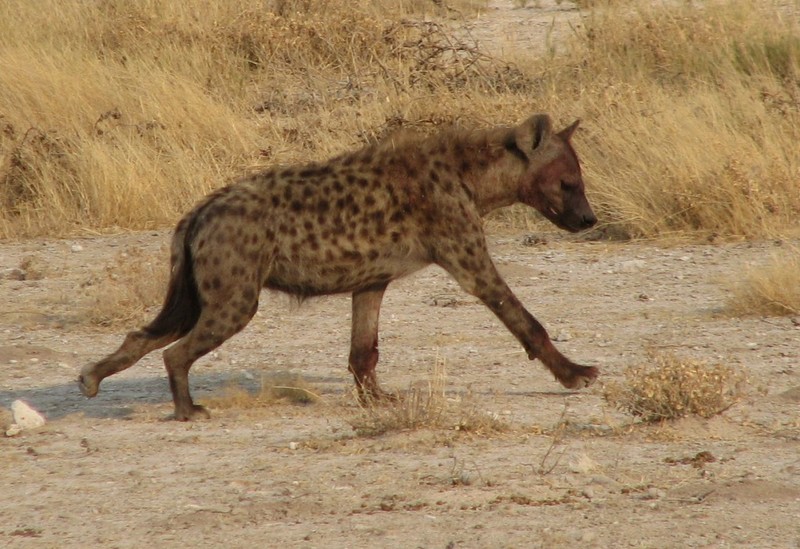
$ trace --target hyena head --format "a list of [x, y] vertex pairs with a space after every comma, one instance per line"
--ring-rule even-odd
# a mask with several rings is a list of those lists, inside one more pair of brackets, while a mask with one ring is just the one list
[[519, 185], [519, 200], [536, 209], [558, 227], [571, 232], [577, 232], [591, 227], [596, 223], [597, 219], [585, 195], [585, 190], [578, 158], [570, 142], [570, 138], [579, 124], [578, 120], [558, 133], [553, 132], [550, 118], [546, 115], [534, 115], [516, 128], [505, 145], [520, 157], [524, 156], [527, 163], [527, 167]]

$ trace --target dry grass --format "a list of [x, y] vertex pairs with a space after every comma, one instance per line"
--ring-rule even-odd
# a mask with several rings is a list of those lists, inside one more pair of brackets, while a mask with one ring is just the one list
[[8, 0], [0, 8], [0, 238], [97, 230], [136, 229], [170, 225], [201, 195], [241, 173], [269, 164], [324, 158], [381, 137], [401, 125], [431, 129], [450, 122], [481, 125], [516, 122], [533, 111], [551, 112], [563, 125], [583, 117], [583, 130], [576, 139], [595, 203], [609, 233], [627, 238], [678, 234], [758, 237], [796, 229], [800, 200], [795, 186], [800, 170], [800, 35], [796, 13], [776, 0], [758, 3], [741, 0], [656, 4], [648, 0], [583, 2], [585, 19], [568, 44], [558, 44], [552, 56], [542, 56], [537, 49], [517, 52], [512, 60], [492, 58], [475, 45], [458, 26], [485, 2], [419, 0], [399, 2], [277, 0], [264, 2], [201, 0], [176, 3], [165, 0], [80, 2]]
[[508, 431], [509, 426], [494, 414], [481, 409], [471, 398], [448, 397], [445, 391], [446, 379], [446, 368], [444, 359], [437, 359], [432, 376], [425, 389], [412, 388], [398, 396], [397, 400], [392, 402], [379, 402], [362, 406], [359, 413], [346, 419], [357, 435], [371, 437], [399, 431], [411, 431], [420, 429], [439, 430], [446, 430], [483, 435]]
[[257, 391], [250, 390], [237, 384], [232, 384], [226, 387], [221, 395], [203, 399], [202, 404], [212, 409], [223, 410], [233, 409], [244, 410], [268, 407], [280, 402], [294, 404], [313, 404], [323, 400], [314, 388], [300, 376], [286, 373], [269, 376], [263, 376]]
[[651, 363], [636, 366], [626, 370], [624, 383], [609, 383], [604, 390], [604, 398], [614, 406], [648, 422], [661, 421], [695, 415], [708, 418], [723, 412], [739, 400], [743, 386], [747, 380], [745, 375], [726, 365], [688, 359], [680, 359], [672, 355], [651, 353]]
[[775, 2], [715, 1], [698, 3], [610, 3], [614, 6], [591, 12], [572, 54], [573, 70], [593, 75], [595, 83], [585, 92], [584, 105], [594, 123], [584, 157], [588, 169], [597, 182], [595, 195], [605, 218], [622, 237], [644, 237], [687, 232], [698, 235], [751, 236], [779, 233], [797, 225], [793, 219], [800, 210], [800, 194], [795, 191], [800, 168], [800, 101], [800, 26], [794, 10]]
[[728, 283], [731, 293], [726, 306], [726, 311], [732, 315], [741, 316], [756, 315], [763, 316], [800, 315], [800, 249], [790, 249], [779, 255], [775, 255], [764, 265], [750, 266]]

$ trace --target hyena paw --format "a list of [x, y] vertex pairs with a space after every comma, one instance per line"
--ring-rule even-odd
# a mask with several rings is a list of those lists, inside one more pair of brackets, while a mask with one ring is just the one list
[[192, 404], [189, 408], [179, 410], [176, 408], [174, 415], [174, 419], [177, 421], [191, 421], [197, 419], [210, 419], [211, 415], [209, 411], [203, 406], [195, 404]]
[[99, 390], [99, 381], [97, 377], [90, 366], [82, 370], [77, 380], [80, 391], [85, 396], [90, 398], [96, 396]]
[[570, 375], [559, 380], [563, 386], [569, 389], [579, 389], [588, 387], [594, 383], [599, 374], [599, 369], [595, 367], [573, 364]]

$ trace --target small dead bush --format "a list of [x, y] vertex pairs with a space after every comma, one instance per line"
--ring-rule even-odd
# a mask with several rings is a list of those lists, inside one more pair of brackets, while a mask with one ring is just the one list
[[262, 377], [260, 387], [254, 391], [248, 389], [238, 384], [231, 384], [224, 389], [223, 394], [203, 400], [203, 404], [212, 409], [237, 409], [242, 410], [267, 407], [280, 402], [303, 405], [316, 403], [322, 400], [318, 393], [300, 376], [288, 373]]
[[425, 388], [411, 388], [399, 395], [396, 401], [386, 403], [382, 402], [370, 403], [364, 405], [356, 416], [347, 420], [357, 435], [371, 437], [378, 436], [392, 432], [422, 429], [443, 429], [483, 435], [507, 431], [510, 427], [495, 414], [482, 409], [469, 397], [448, 397], [445, 392], [446, 376], [444, 359], [437, 359], [432, 377]]
[[773, 256], [765, 265], [748, 267], [744, 273], [728, 283], [732, 294], [726, 305], [726, 312], [736, 316], [759, 315], [772, 316], [800, 314], [800, 250], [794, 248], [791, 252]]
[[723, 412], [739, 400], [746, 376], [729, 366], [690, 359], [680, 359], [670, 354], [660, 354], [650, 353], [652, 362], [627, 369], [624, 383], [610, 383], [605, 388], [604, 397], [610, 404], [647, 422], [675, 419], [692, 415], [708, 418]]

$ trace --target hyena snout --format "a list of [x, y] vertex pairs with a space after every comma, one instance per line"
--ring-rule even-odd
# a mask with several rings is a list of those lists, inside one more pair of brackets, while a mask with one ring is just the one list
[[587, 203], [586, 208], [582, 208], [571, 210], [562, 215], [560, 220], [561, 222], [559, 225], [563, 228], [571, 232], [579, 232], [593, 227], [597, 222], [597, 217]]
[[593, 211], [590, 210], [586, 213], [582, 214], [579, 223], [581, 230], [589, 229], [594, 226], [597, 222], [597, 218]]

